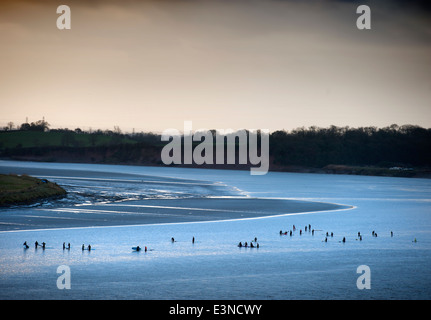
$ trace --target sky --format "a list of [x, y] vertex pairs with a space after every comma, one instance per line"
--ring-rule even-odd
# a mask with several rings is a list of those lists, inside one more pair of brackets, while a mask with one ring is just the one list
[[[35, 0], [0, 1], [0, 124], [32, 122], [45, 118], [53, 128], [112, 129], [117, 125], [124, 132], [159, 132], [171, 128], [182, 130], [185, 121], [192, 121], [194, 129], [249, 129], [290, 130], [300, 127], [327, 127], [331, 125], [351, 127], [401, 125], [408, 124], [431, 128], [431, 7], [426, 1], [270, 0], [172, 0], [137, 1]], [[371, 30], [360, 30], [355, 26], [359, 15], [355, 8], [365, 3], [371, 8]], [[67, 4], [71, 10], [71, 30], [57, 29], [57, 6]]]

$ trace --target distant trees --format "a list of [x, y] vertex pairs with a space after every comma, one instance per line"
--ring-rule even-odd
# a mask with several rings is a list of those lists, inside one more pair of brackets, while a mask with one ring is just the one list
[[41, 131], [43, 132], [48, 130], [50, 125], [49, 123], [44, 120], [39, 120], [35, 122], [30, 123], [32, 124], [26, 123], [21, 124], [20, 129], [20, 130], [27, 131]]
[[[271, 164], [279, 167], [298, 166], [305, 167], [322, 168], [328, 165], [372, 166], [387, 167], [431, 167], [431, 129], [427, 129], [413, 125], [407, 125], [399, 126], [395, 124], [384, 128], [371, 127], [363, 127], [355, 128], [331, 126], [327, 128], [322, 128], [314, 126], [308, 128], [302, 127], [289, 131], [281, 130], [270, 133], [270, 144], [269, 148]], [[19, 141], [19, 134], [12, 138], [9, 134], [4, 136], [2, 142], [0, 134], [0, 155], [7, 149], [7, 155], [12, 156], [17, 153], [24, 154], [23, 145], [28, 148], [37, 147], [41, 153], [46, 146], [60, 146], [64, 148], [80, 148], [117, 147], [114, 158], [132, 162], [134, 157], [146, 157], [142, 150], [150, 150], [153, 158], [153, 150], [161, 150], [167, 142], [163, 142], [159, 134], [141, 132], [130, 134], [122, 132], [119, 127], [115, 125], [114, 130], [95, 130], [85, 131], [78, 128], [73, 130], [65, 129], [53, 129], [42, 135], [37, 135], [38, 141], [34, 140], [32, 145], [26, 140]], [[30, 123], [25, 123], [15, 127], [12, 121], [3, 130], [10, 131], [14, 128], [25, 131], [48, 131], [50, 125], [44, 119]], [[211, 130], [214, 137], [219, 133], [215, 130]], [[16, 141], [15, 146], [10, 143]]]
[[270, 135], [270, 154], [274, 159], [274, 163], [280, 165], [296, 165], [314, 167], [322, 167], [329, 164], [362, 165], [373, 165], [387, 167], [402, 164], [408, 166], [431, 166], [431, 129], [425, 129], [418, 126], [408, 125], [400, 126], [391, 124], [391, 126], [379, 129], [375, 127], [367, 127], [353, 128], [332, 126], [328, 128], [319, 128], [315, 127], [294, 129], [290, 132], [282, 131], [276, 131]]

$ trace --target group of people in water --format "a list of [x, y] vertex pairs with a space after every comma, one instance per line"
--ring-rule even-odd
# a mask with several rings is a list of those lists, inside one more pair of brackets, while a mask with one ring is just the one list
[[[35, 248], [36, 250], [39, 246], [43, 248], [41, 249], [45, 249], [46, 243], [44, 242], [41, 243], [43, 244], [39, 244], [37, 240], [35, 243]], [[27, 249], [29, 248], [29, 245], [28, 245], [26, 240], [23, 244], [24, 248]]]
[[[245, 243], [239, 242], [238, 247], [253, 248], [259, 248], [259, 244], [256, 236], [250, 243], [244, 242]], [[296, 231], [296, 227], [294, 224], [290, 231], [284, 231], [280, 230], [279, 235], [288, 235], [292, 236], [294, 231]], [[42, 250], [46, 248], [46, 244], [44, 241], [40, 245], [37, 240], [35, 243], [35, 249], [42, 246]], [[315, 229], [311, 229], [311, 225], [309, 223], [308, 226], [305, 226], [304, 230], [310, 232], [314, 236]], [[333, 232], [326, 232], [326, 238], [322, 241], [327, 242], [329, 237], [333, 237], [334, 236]], [[71, 246], [69, 242], [67, 245], [63, 241], [63, 250], [70, 250]], [[91, 251], [91, 247], [90, 243], [86, 248], [82, 243], [82, 251], [86, 250]], [[362, 236], [360, 232], [358, 232], [358, 237], [356, 240], [362, 241]], [[143, 249], [139, 246], [132, 248], [136, 251], [140, 251]], [[29, 248], [26, 240], [23, 244], [25, 250]], [[373, 229], [372, 236], [377, 238], [377, 234]], [[347, 240], [344, 236], [340, 242], [345, 243]], [[172, 244], [176, 241], [173, 236], [171, 239]], [[145, 246], [143, 250], [147, 253], [147, 246]], [[302, 229], [300, 229], [298, 234], [302, 235]], [[194, 245], [195, 241], [195, 237], [193, 237], [192, 242]], [[393, 237], [393, 231], [390, 232], [391, 237]], [[315, 230], [317, 231], [321, 231], [323, 230]], [[414, 242], [417, 242], [416, 238]]]
[[[137, 251], [141, 251], [143, 249], [139, 246], [137, 246], [135, 250]], [[145, 246], [144, 249], [145, 252], [147, 252], [147, 246]]]
[[[288, 235], [292, 236], [294, 231], [296, 231], [296, 228], [294, 224], [293, 227], [289, 232], [287, 231], [283, 232], [281, 229], [279, 233], [281, 235]], [[312, 234], [313, 235], [314, 235], [315, 229], [311, 229], [311, 225], [309, 223], [309, 225], [304, 227], [305, 231], [311, 232]], [[329, 232], [326, 232], [326, 236], [324, 240], [322, 241], [326, 242], [328, 241], [328, 237], [331, 237], [331, 239], [334, 235], [332, 231], [329, 235]], [[362, 241], [362, 236], [360, 232], [358, 232], [358, 237], [356, 240]], [[372, 232], [372, 236], [375, 237], [377, 237], [377, 233], [373, 230]], [[341, 242], [344, 243], [346, 242], [346, 238], [344, 236]], [[299, 232], [300, 235], [302, 235], [302, 229], [300, 229]], [[393, 237], [393, 231], [391, 231], [391, 237]]]
[[[259, 248], [259, 243], [257, 241], [257, 237], [255, 237], [250, 243], [249, 245], [247, 242], [244, 242], [244, 244], [241, 243], [243, 242], [239, 242], [238, 247], [244, 247], [248, 248], [246, 247], [255, 248]], [[254, 241], [255, 244], [253, 244], [253, 241]]]
[[[294, 224], [292, 228], [288, 233], [288, 231], [284, 231], [284, 233], [281, 229], [279, 233], [281, 235], [288, 235], [292, 236], [294, 231], [296, 231], [296, 227]], [[315, 231], [314, 229], [311, 229], [311, 224], [307, 224], [309, 225], [304, 227], [305, 231], [311, 232], [312, 234], [313, 236]], [[299, 232], [300, 235], [302, 235], [302, 229], [300, 229]]]
[[[43, 244], [39, 244], [37, 240], [35, 243], [35, 249], [39, 248], [37, 247], [42, 247], [42, 249], [45, 249], [46, 245], [45, 241], [41, 243]], [[92, 248], [90, 244], [87, 246], [86, 247], [83, 243], [81, 248], [83, 252], [85, 250], [91, 251]], [[67, 247], [65, 242], [63, 242], [63, 250], [70, 250], [71, 248], [71, 244], [69, 243], [68, 242]], [[24, 249], [28, 249], [29, 247], [30, 246], [26, 243], [28, 242], [26, 241], [23, 243]], [[132, 248], [136, 251], [140, 251], [143, 249], [139, 246], [135, 247]], [[172, 236], [171, 240], [172, 244], [174, 242], [176, 242], [174, 238]], [[192, 241], [193, 245], [195, 242], [195, 238], [193, 235]], [[146, 253], [148, 249], [146, 245], [143, 250], [144, 250]]]
[[[41, 243], [43, 244], [39, 244], [38, 241], [35, 241], [35, 249], [38, 249], [38, 247], [42, 247], [42, 249], [45, 249], [46, 247], [46, 243], [44, 242]], [[67, 246], [66, 245], [64, 241], [63, 244], [63, 250], [70, 250], [71, 246], [69, 242]], [[91, 245], [89, 244], [86, 249], [84, 244], [82, 244], [82, 250], [91, 250]], [[23, 243], [24, 249], [28, 249], [29, 247], [30, 246], [26, 243], [28, 242], [26, 241]]]

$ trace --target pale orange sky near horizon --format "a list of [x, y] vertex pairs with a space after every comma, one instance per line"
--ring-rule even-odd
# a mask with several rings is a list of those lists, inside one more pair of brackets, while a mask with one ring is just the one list
[[[431, 21], [429, 12], [396, 5], [389, 5], [390, 1], [368, 1], [372, 14], [372, 29], [360, 31], [356, 27], [358, 1], [229, 0], [113, 1], [27, 1], [0, 2], [0, 126], [10, 121], [20, 125], [28, 117], [30, 122], [44, 118], [54, 127], [92, 129], [112, 129], [117, 125], [124, 131], [162, 131], [169, 128], [183, 129], [183, 121], [193, 121], [193, 129], [250, 129], [289, 130], [304, 126], [387, 126], [394, 123], [419, 125], [431, 129]], [[62, 4], [70, 5], [72, 30], [58, 30], [56, 8]]]

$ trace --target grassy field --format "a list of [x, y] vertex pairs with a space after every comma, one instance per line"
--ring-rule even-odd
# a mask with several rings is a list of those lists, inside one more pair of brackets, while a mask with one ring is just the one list
[[42, 199], [65, 195], [66, 191], [56, 184], [43, 179], [40, 179], [24, 175], [19, 176], [10, 174], [8, 175], [0, 174], [0, 206], [7, 206], [9, 205], [30, 203]]

